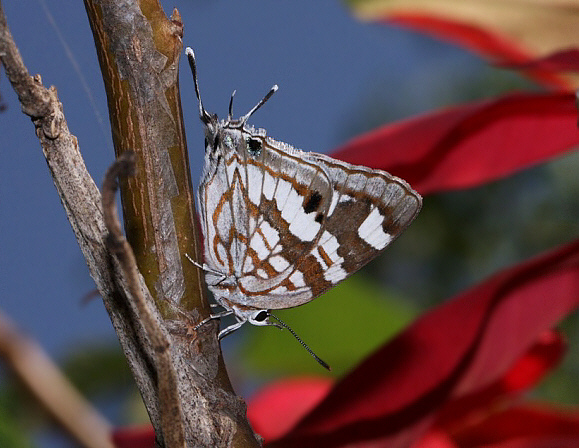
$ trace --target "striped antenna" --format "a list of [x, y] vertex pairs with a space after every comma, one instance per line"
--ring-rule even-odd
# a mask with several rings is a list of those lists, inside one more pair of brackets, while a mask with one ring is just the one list
[[186, 47], [186, 52], [191, 70], [194, 82], [195, 92], [198, 100], [200, 117], [203, 122], [207, 124], [211, 121], [211, 116], [204, 108], [200, 97], [200, 93], [198, 83], [196, 63], [194, 51], [190, 47]]
[[303, 340], [286, 324], [277, 317], [270, 313], [268, 313], [269, 317], [274, 318], [283, 327], [287, 329], [296, 339], [321, 366], [325, 368], [329, 371], [331, 371], [331, 367], [327, 363], [317, 356]]

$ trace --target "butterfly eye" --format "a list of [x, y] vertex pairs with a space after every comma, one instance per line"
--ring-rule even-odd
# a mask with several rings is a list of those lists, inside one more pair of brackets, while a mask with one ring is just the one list
[[251, 312], [247, 319], [251, 324], [259, 326], [263, 326], [272, 325], [272, 324], [269, 320], [270, 313], [266, 310], [257, 310], [252, 312]]
[[251, 155], [255, 157], [259, 155], [261, 152], [262, 147], [262, 143], [260, 139], [252, 137], [247, 138], [247, 149]]
[[269, 314], [267, 311], [263, 310], [260, 310], [253, 318], [254, 320], [258, 322], [262, 322], [266, 320]]

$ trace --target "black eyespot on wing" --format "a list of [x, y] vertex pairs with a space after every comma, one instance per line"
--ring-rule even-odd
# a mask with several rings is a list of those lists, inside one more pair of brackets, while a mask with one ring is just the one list
[[256, 156], [260, 154], [262, 147], [262, 142], [259, 138], [249, 137], [247, 140], [247, 148], [251, 155]]
[[264, 310], [261, 310], [254, 318], [254, 320], [260, 322], [264, 321], [268, 316], [268, 312]]
[[315, 216], [315, 221], [321, 224], [324, 218], [324, 215], [322, 213], [318, 213], [316, 217]]
[[318, 191], [313, 191], [310, 195], [306, 200], [303, 206], [305, 213], [307, 214], [317, 210], [321, 204], [322, 196]]

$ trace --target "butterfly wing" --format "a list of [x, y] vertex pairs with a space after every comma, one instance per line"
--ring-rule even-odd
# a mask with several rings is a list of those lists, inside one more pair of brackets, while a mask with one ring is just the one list
[[382, 170], [373, 170], [363, 166], [357, 166], [336, 160], [324, 155], [313, 153], [307, 153], [307, 159], [314, 161], [326, 171], [332, 183], [332, 204], [323, 219], [324, 233], [308, 256], [296, 263], [296, 268], [303, 272], [319, 271], [317, 264], [322, 265], [323, 281], [313, 282], [313, 294], [317, 296], [358, 270], [374, 258], [402, 233], [415, 218], [420, 210], [422, 203], [422, 197], [404, 181]]
[[[267, 309], [289, 308], [308, 302], [356, 271], [376, 256], [410, 224], [421, 207], [421, 197], [403, 181], [385, 172], [348, 164], [320, 154], [303, 152], [283, 143], [263, 138], [261, 151], [257, 155], [240, 148], [230, 153], [212, 177], [204, 176], [199, 198], [206, 202], [205, 210], [214, 210], [211, 217], [203, 216], [206, 239], [206, 260], [211, 268], [235, 278], [235, 284], [214, 285], [213, 289], [229, 290], [228, 299], [241, 305]], [[233, 286], [239, 290], [237, 294], [231, 292]]]
[[[200, 186], [199, 195], [200, 210], [205, 241], [205, 260], [210, 269], [236, 279], [236, 283], [250, 303], [257, 296], [285, 293], [287, 285], [295, 295], [300, 293], [293, 287], [297, 280], [293, 263], [308, 253], [317, 239], [320, 225], [309, 218], [300, 215], [304, 195], [311, 191], [317, 192], [314, 202], [331, 197], [331, 182], [323, 169], [312, 162], [304, 161], [299, 153], [288, 146], [288, 151], [270, 149], [265, 144], [259, 155], [251, 156], [242, 145], [233, 151], [224, 151], [218, 163], [206, 163], [206, 169]], [[221, 282], [215, 289], [229, 289], [228, 282]], [[329, 201], [326, 205], [315, 203], [317, 209], [329, 208]], [[212, 280], [219, 281], [218, 277], [209, 278], [207, 283], [212, 287]], [[223, 291], [230, 299], [232, 294]], [[237, 301], [245, 300], [238, 296]]]

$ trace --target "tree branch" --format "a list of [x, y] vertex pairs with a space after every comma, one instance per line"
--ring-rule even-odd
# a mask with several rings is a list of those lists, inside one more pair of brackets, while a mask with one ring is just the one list
[[257, 446], [258, 442], [245, 416], [245, 403], [232, 392], [217, 340], [215, 325], [202, 326], [197, 333], [191, 331], [195, 323], [209, 314], [200, 271], [185, 259], [186, 253], [199, 260], [199, 243], [177, 81], [182, 29], [181, 20], [176, 10], [169, 21], [156, 0], [126, 1], [84, 0], [95, 39], [107, 94], [116, 154], [134, 150], [136, 157], [137, 176], [120, 182], [126, 233], [141, 277], [133, 264], [125, 264], [126, 250], [111, 252], [106, 243], [107, 230], [104, 220], [100, 193], [86, 170], [76, 138], [69, 132], [55, 88], [46, 89], [38, 76], [30, 77], [8, 32], [3, 13], [0, 22], [0, 58], [27, 114], [31, 116], [58, 193], [132, 370], [156, 432], [159, 446], [180, 446], [179, 430], [174, 431], [170, 424], [183, 427], [186, 446]]
[[140, 276], [132, 249], [122, 234], [121, 226], [116, 211], [115, 194], [118, 187], [117, 178], [133, 176], [135, 171], [135, 156], [133, 152], [128, 151], [123, 153], [109, 169], [106, 174], [102, 189], [102, 199], [105, 223], [109, 231], [107, 246], [119, 261], [123, 270], [130, 294], [137, 311], [138, 317], [143, 326], [151, 345], [156, 371], [158, 375], [158, 394], [160, 414], [160, 423], [167, 447], [184, 447], [184, 431], [178, 389], [177, 375], [173, 367], [170, 350], [170, 341], [156, 313], [152, 312], [154, 308], [154, 303], [147, 290], [142, 289]]

